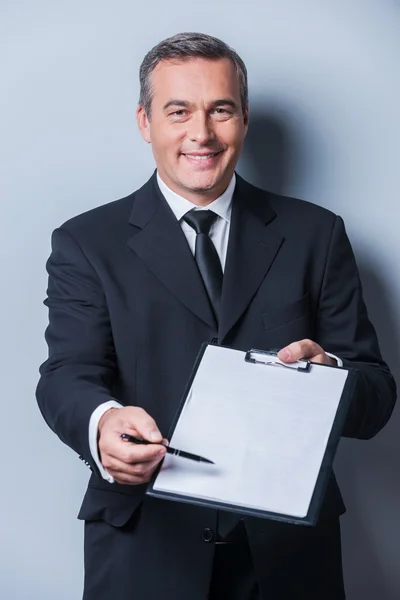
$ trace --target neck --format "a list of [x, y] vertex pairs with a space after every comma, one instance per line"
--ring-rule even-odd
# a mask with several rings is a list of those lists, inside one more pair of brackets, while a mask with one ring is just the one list
[[158, 174], [163, 183], [172, 191], [197, 206], [204, 207], [210, 204], [225, 192], [231, 180], [231, 177], [227, 183], [222, 183], [211, 190], [191, 190], [186, 188], [182, 188], [172, 182], [166, 182], [164, 177], [158, 172]]

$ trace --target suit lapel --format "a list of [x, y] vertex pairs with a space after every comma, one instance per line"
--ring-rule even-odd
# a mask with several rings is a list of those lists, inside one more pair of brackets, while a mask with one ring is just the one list
[[275, 258], [283, 241], [283, 235], [266, 226], [276, 215], [268, 200], [268, 193], [252, 186], [238, 176], [233, 199], [232, 216], [223, 285], [219, 331], [219, 342], [221, 343], [249, 305]]
[[151, 179], [136, 193], [129, 221], [136, 229], [133, 236], [128, 240], [128, 245], [164, 285], [173, 294], [190, 310], [198, 317], [215, 329], [216, 325], [210, 304], [198, 269], [185, 237], [179, 224], [159, 189], [155, 174]]

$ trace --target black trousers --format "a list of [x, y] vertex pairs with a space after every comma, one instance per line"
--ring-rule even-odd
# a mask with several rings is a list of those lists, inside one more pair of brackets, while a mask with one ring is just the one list
[[258, 583], [255, 576], [253, 563], [249, 546], [246, 538], [238, 543], [216, 544], [212, 575], [208, 600], [261, 600]]
[[[303, 528], [298, 531], [303, 535], [296, 542], [295, 538], [285, 540], [284, 532], [292, 531], [292, 525], [287, 524], [271, 523], [269, 529], [270, 539], [274, 540], [274, 529], [280, 532], [273, 553], [263, 559], [262, 583], [263, 593], [258, 584], [246, 532], [242, 521], [233, 531], [230, 537], [233, 543], [216, 545], [214, 561], [208, 600], [307, 600], [312, 597], [321, 600], [345, 600], [340, 549], [340, 525], [338, 519], [331, 522], [321, 523], [314, 528]], [[284, 539], [284, 556], [280, 556]], [[319, 569], [314, 567], [319, 563]]]
[[[203, 510], [196, 506], [191, 511], [182, 504], [149, 498], [127, 523], [121, 525], [121, 497], [125, 501], [124, 495], [112, 492], [103, 491], [109, 498], [99, 500], [99, 511], [91, 513], [93, 518], [85, 522], [85, 600], [111, 600], [118, 596], [132, 599], [143, 595], [151, 600], [161, 597], [171, 600], [186, 600], [190, 598], [216, 600], [339, 600], [346, 600], [343, 585], [339, 518], [321, 521], [314, 527], [299, 526], [267, 520], [259, 531], [257, 521], [248, 523], [252, 551], [249, 548], [246, 528], [242, 526], [234, 529], [228, 537], [232, 544], [215, 544], [212, 575], [207, 577], [212, 549], [209, 544], [207, 552], [199, 552], [201, 526], [206, 520], [193, 519], [193, 513]], [[127, 495], [127, 504], [130, 509], [130, 499]], [[152, 565], [159, 565], [153, 573]], [[257, 585], [255, 570], [259, 579]]]

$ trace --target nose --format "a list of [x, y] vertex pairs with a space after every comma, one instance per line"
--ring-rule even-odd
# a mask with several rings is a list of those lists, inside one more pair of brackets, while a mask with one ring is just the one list
[[206, 113], [202, 111], [199, 111], [191, 118], [187, 133], [191, 141], [195, 141], [200, 145], [205, 145], [211, 140], [215, 137], [211, 122]]

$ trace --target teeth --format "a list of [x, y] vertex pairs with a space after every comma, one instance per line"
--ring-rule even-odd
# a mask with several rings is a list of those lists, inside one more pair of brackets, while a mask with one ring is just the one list
[[202, 156], [194, 155], [187, 155], [189, 158], [199, 160], [203, 160], [208, 159], [215, 156], [217, 154], [215, 153], [211, 154]]

